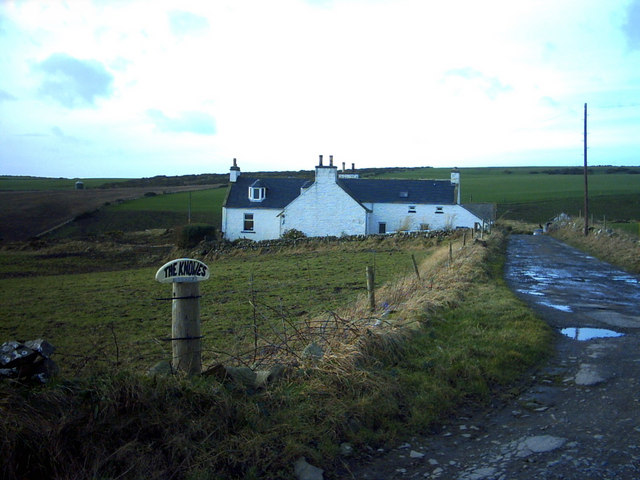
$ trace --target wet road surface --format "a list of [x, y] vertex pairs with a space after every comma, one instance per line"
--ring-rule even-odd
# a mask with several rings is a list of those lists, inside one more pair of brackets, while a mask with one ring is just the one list
[[627, 273], [587, 255], [548, 236], [536, 236], [518, 235], [511, 238], [509, 245], [505, 276], [510, 286], [518, 295], [535, 309], [554, 327], [590, 327], [610, 329], [623, 332], [640, 328], [640, 285], [638, 277]]
[[599, 479], [640, 480], [640, 277], [628, 274], [547, 236], [511, 236], [504, 276], [514, 292], [534, 309], [557, 333], [552, 358], [531, 377], [531, 383], [517, 398], [505, 403], [496, 402], [489, 409], [458, 417], [437, 433], [414, 438], [394, 449], [377, 453], [366, 466], [351, 472], [350, 478], [382, 480], [415, 478], [473, 480], [512, 480], [539, 479], [594, 480]]

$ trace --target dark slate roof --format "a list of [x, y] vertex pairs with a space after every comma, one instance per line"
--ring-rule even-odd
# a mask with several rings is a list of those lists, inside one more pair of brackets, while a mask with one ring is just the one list
[[[231, 187], [225, 201], [224, 206], [230, 208], [250, 208], [254, 209], [263, 208], [283, 208], [296, 198], [300, 193], [300, 188], [309, 180], [301, 178], [266, 178], [260, 179], [249, 177], [244, 177], [240, 175], [235, 183], [231, 183]], [[264, 200], [260, 202], [251, 202], [248, 197], [248, 190], [250, 186], [258, 186], [266, 188], [266, 196]]]
[[[351, 196], [360, 203], [440, 204], [454, 204], [454, 187], [449, 180], [403, 180], [381, 179], [344, 179], [338, 179], [337, 183]], [[300, 189], [309, 187], [313, 182], [307, 179], [295, 178], [265, 178], [261, 179], [240, 176], [235, 183], [232, 183], [227, 197], [224, 206], [230, 208], [283, 208], [300, 195]], [[261, 202], [251, 202], [248, 197], [248, 188], [252, 187], [266, 187], [266, 198]]]
[[463, 204], [462, 206], [467, 210], [486, 222], [491, 222], [495, 221], [496, 217], [496, 205], [492, 203], [479, 203], [475, 204]]
[[454, 204], [454, 187], [449, 180], [403, 180], [381, 179], [343, 179], [338, 179], [338, 183], [357, 200], [362, 203], [392, 203], [415, 204]]

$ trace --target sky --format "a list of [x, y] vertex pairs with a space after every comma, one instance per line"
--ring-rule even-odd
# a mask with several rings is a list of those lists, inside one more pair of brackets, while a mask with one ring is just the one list
[[235, 157], [242, 171], [311, 170], [321, 154], [357, 167], [435, 167], [583, 165], [584, 104], [588, 105], [588, 161], [590, 165], [640, 165], [640, 0], [232, 0], [184, 1], [147, 0], [0, 0], [0, 174], [76, 178], [120, 178], [227, 172]]

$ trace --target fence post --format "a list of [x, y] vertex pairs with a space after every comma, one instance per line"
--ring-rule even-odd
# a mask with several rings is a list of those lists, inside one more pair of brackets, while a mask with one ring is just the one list
[[418, 280], [420, 280], [420, 275], [417, 263], [414, 254], [411, 254], [412, 261], [414, 269], [416, 275]]
[[199, 301], [200, 295], [199, 282], [209, 278], [209, 269], [205, 264], [197, 260], [183, 258], [171, 261], [160, 268], [156, 274], [156, 280], [162, 283], [172, 283], [172, 334], [170, 340], [172, 344], [172, 365], [174, 370], [183, 372], [189, 375], [201, 374], [201, 352], [200, 305]]
[[371, 312], [375, 310], [375, 297], [374, 274], [374, 269], [370, 266], [366, 266], [367, 285], [367, 289], [370, 308]]

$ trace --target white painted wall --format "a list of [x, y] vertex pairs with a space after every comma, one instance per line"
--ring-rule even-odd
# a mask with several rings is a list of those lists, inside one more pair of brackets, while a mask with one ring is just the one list
[[[380, 204], [376, 203], [365, 205], [373, 211], [369, 214], [367, 229], [368, 234], [378, 234], [378, 225], [382, 222], [386, 223], [386, 233], [401, 231], [415, 231], [420, 230], [421, 224], [426, 224], [430, 230], [454, 229], [460, 227], [473, 228], [475, 223], [482, 221], [459, 205], [415, 205], [415, 213], [409, 213], [409, 204]], [[442, 213], [436, 213], [436, 207], [442, 207]]]
[[[223, 227], [224, 237], [228, 240], [235, 240], [241, 238], [250, 239], [256, 241], [272, 239], [277, 239], [280, 235], [280, 217], [277, 215], [282, 211], [279, 209], [245, 209], [223, 208]], [[254, 232], [243, 231], [245, 213], [253, 213], [254, 217]]]
[[366, 210], [340, 187], [336, 184], [337, 168], [333, 167], [316, 167], [316, 181], [284, 209], [283, 214], [282, 232], [291, 229], [296, 229], [311, 237], [322, 236], [336, 236], [366, 234]]

